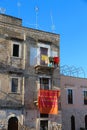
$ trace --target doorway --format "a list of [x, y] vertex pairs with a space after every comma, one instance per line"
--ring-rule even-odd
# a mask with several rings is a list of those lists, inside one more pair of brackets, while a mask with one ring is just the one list
[[85, 117], [85, 127], [87, 130], [87, 114]]
[[18, 130], [18, 121], [17, 117], [11, 117], [8, 121], [8, 130]]
[[73, 116], [71, 116], [71, 130], [75, 130], [75, 117]]
[[48, 120], [41, 120], [40, 123], [40, 130], [48, 130]]

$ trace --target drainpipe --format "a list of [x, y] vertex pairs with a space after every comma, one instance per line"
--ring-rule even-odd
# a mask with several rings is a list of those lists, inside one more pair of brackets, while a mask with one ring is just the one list
[[[24, 46], [23, 51], [23, 70], [25, 71], [26, 58], [26, 45], [25, 40], [26, 42], [26, 36], [24, 32], [24, 43], [23, 48]], [[25, 82], [25, 77], [23, 75], [23, 81], [22, 94], [22, 105], [24, 105], [24, 94]]]

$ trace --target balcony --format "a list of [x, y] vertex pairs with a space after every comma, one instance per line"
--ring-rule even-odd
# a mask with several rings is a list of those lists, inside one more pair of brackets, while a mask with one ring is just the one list
[[58, 67], [59, 63], [59, 57], [53, 57], [43, 56], [44, 55], [40, 56], [39, 55], [39, 59], [37, 56], [35, 67], [34, 65], [35, 71], [37, 73], [46, 74], [50, 75], [53, 74], [54, 69], [57, 67]]
[[35, 68], [35, 72], [37, 73], [46, 74], [52, 74], [54, 70], [54, 67], [52, 67], [41, 65], [37, 65], [33, 68]]

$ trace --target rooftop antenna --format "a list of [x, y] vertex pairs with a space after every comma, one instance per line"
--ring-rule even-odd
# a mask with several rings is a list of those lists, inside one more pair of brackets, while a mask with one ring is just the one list
[[50, 14], [51, 18], [51, 22], [52, 24], [51, 28], [53, 33], [55, 32], [55, 26], [53, 20], [52, 13]]
[[6, 10], [5, 8], [0, 7], [0, 13], [5, 14]]
[[21, 3], [19, 2], [17, 2], [18, 10], [18, 17], [20, 17], [20, 9]]
[[25, 23], [28, 25], [35, 26], [35, 27], [37, 30], [39, 26], [38, 23], [38, 13], [39, 9], [36, 5], [34, 9], [36, 13], [36, 20], [34, 24], [28, 24], [28, 22]]
[[38, 29], [38, 13], [39, 9], [36, 5], [35, 9], [36, 15], [36, 23], [35, 26], [36, 24], [36, 29]]

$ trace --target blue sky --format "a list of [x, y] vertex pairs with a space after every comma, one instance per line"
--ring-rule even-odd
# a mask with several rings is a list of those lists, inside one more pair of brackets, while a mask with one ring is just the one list
[[[23, 25], [27, 27], [34, 28], [36, 28], [36, 22], [38, 26], [38, 29], [43, 30], [49, 32], [53, 32], [59, 34], [60, 34], [60, 52], [61, 62], [61, 66], [63, 65], [74, 66], [78, 68], [78, 67], [82, 67], [84, 69], [86, 76], [87, 74], [87, 32], [87, 0], [0, 0], [0, 7], [6, 9], [5, 13], [9, 15], [10, 15], [24, 19], [23, 20]], [[35, 8], [38, 7], [38, 12], [35, 11]], [[36, 13], [37, 15], [37, 23], [36, 20]], [[53, 25], [56, 28], [52, 29]]]

